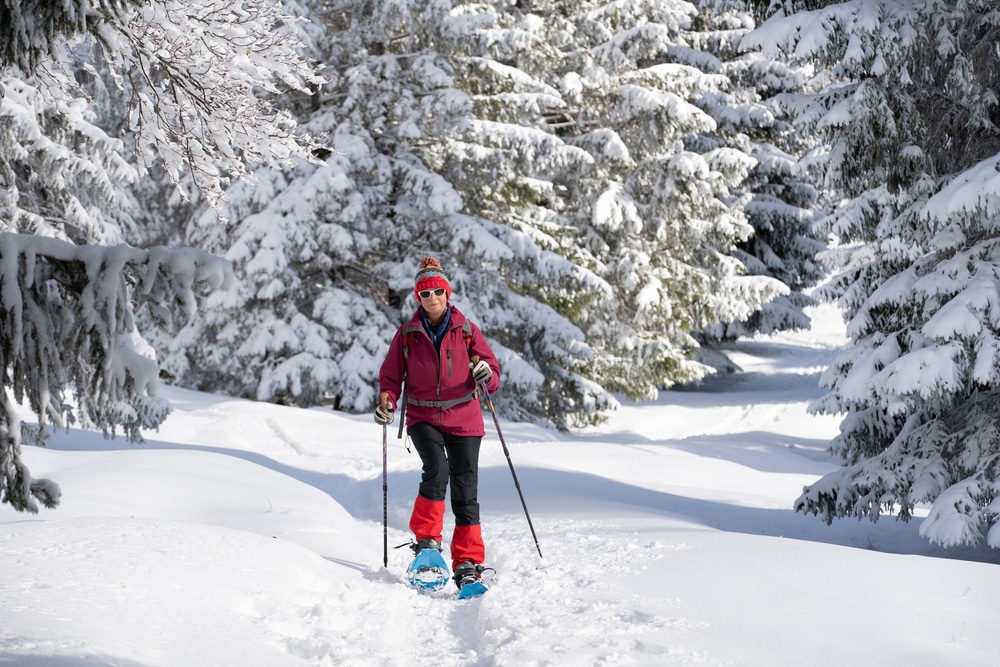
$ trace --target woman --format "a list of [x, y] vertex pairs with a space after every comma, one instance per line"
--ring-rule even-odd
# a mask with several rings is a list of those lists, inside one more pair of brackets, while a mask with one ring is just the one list
[[400, 396], [405, 396], [405, 411], [407, 431], [422, 461], [422, 476], [409, 524], [416, 541], [412, 546], [415, 553], [425, 548], [441, 549], [446, 491], [450, 481], [452, 509], [456, 523], [451, 544], [452, 567], [458, 588], [479, 579], [485, 557], [485, 548], [481, 532], [478, 496], [478, 463], [481, 440], [485, 433], [483, 417], [478, 398], [478, 384], [484, 381], [491, 395], [499, 388], [500, 369], [495, 356], [479, 329], [449, 302], [451, 291], [449, 280], [440, 263], [432, 257], [425, 257], [420, 263], [413, 290], [420, 305], [409, 322], [396, 332], [380, 370], [379, 381], [379, 404], [375, 411], [375, 422], [386, 425], [392, 422]]

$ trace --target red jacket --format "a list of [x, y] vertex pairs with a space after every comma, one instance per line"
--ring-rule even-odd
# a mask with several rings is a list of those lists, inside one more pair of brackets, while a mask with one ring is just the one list
[[[473, 396], [476, 390], [470, 367], [471, 356], [477, 356], [491, 367], [493, 374], [486, 387], [492, 395], [499, 387], [500, 369], [496, 358], [478, 327], [467, 320], [458, 309], [450, 305], [450, 322], [441, 342], [439, 355], [423, 326], [418, 309], [407, 324], [396, 331], [379, 374], [379, 393], [387, 393], [393, 409], [397, 408], [405, 373], [407, 387], [406, 424], [408, 428], [416, 423], [426, 422], [449, 434], [464, 436], [484, 436], [485, 432], [482, 410], [477, 396]], [[404, 357], [404, 338], [407, 351]]]

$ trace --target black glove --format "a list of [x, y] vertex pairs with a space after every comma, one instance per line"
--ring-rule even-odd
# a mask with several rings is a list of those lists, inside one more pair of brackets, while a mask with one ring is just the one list
[[374, 420], [377, 424], [384, 425], [390, 425], [394, 420], [394, 412], [386, 406], [380, 405], [376, 407], [374, 414]]

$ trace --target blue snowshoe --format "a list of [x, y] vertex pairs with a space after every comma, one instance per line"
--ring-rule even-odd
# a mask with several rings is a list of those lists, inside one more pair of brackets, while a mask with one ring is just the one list
[[426, 538], [409, 546], [417, 554], [407, 570], [407, 579], [410, 585], [419, 590], [438, 590], [446, 586], [450, 578], [449, 568], [441, 553], [441, 545], [437, 540]]
[[486, 568], [481, 565], [468, 561], [457, 566], [455, 571], [454, 580], [459, 589], [458, 599], [465, 599], [479, 596], [488, 591], [488, 587], [484, 582], [482, 578], [482, 573], [490, 568]]

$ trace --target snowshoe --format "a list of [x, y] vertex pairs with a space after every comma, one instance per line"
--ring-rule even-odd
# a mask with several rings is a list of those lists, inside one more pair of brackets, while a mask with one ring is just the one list
[[484, 582], [482, 578], [482, 573], [491, 568], [485, 568], [484, 566], [468, 561], [456, 566], [454, 580], [459, 589], [458, 599], [465, 599], [482, 595], [489, 590]]
[[407, 579], [410, 585], [419, 590], [438, 590], [446, 586], [450, 579], [449, 568], [441, 553], [441, 544], [436, 540], [427, 538], [410, 545], [411, 549], [415, 552], [415, 557], [407, 570]]

